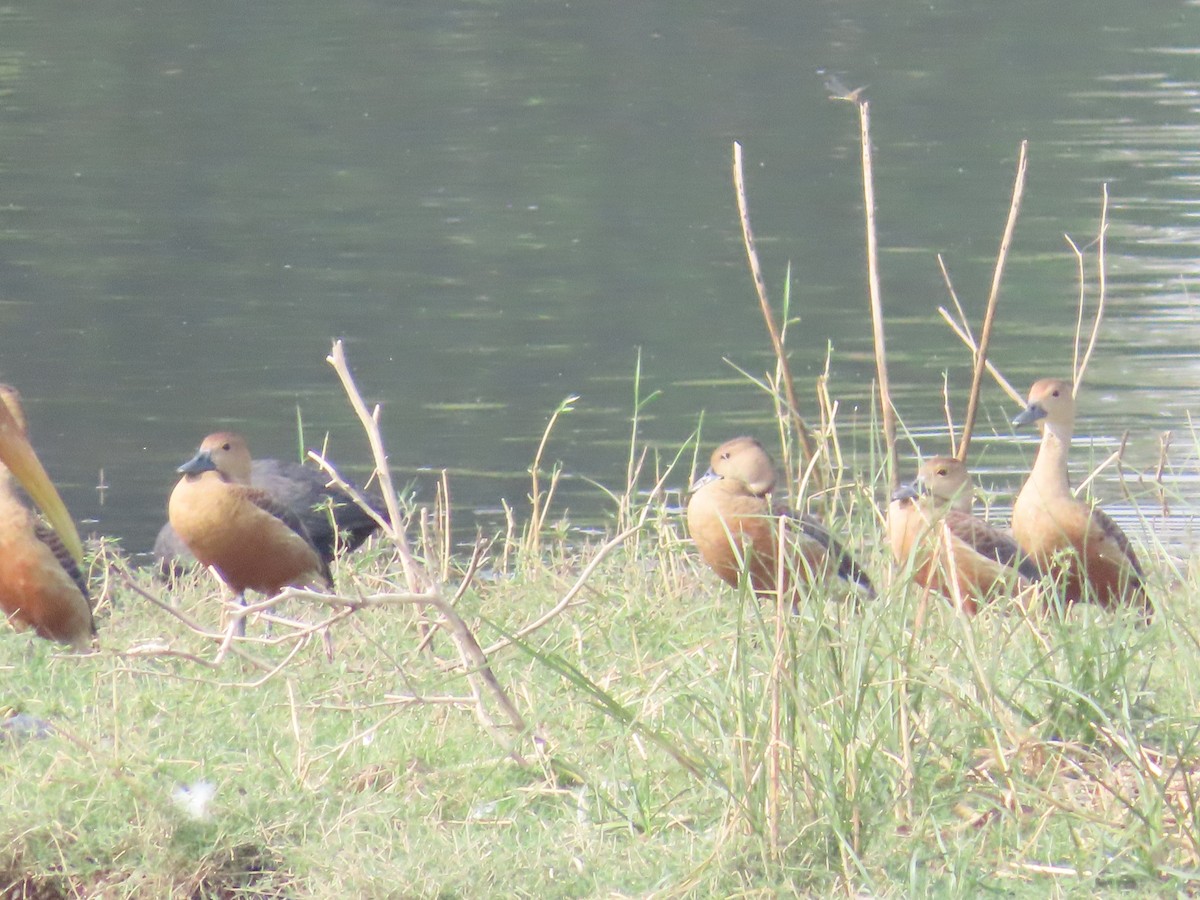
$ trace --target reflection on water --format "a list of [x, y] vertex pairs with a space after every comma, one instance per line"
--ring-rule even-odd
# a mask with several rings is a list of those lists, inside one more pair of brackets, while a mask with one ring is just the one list
[[[943, 253], [964, 305], [978, 318], [987, 293], [1020, 139], [1031, 140], [1030, 179], [1005, 282], [993, 357], [1017, 386], [1068, 369], [1077, 290], [1074, 259], [1062, 235], [1085, 245], [1095, 234], [1102, 182], [1110, 185], [1108, 317], [1082, 403], [1079, 433], [1098, 440], [1077, 454], [1080, 471], [1128, 429], [1131, 464], [1152, 469], [1161, 431], [1176, 429], [1178, 460], [1196, 454], [1186, 415], [1199, 382], [1193, 309], [1198, 163], [1194, 55], [1179, 21], [1197, 16], [1194, 5], [1069, 1], [1001, 10], [996, 4], [933, 5], [699, 1], [674, 10], [614, 3], [517, 6], [363, 0], [115, 4], [0, 9], [0, 327], [5, 338], [1, 376], [24, 390], [37, 443], [73, 511], [136, 550], [150, 545], [178, 464], [216, 427], [242, 430], [259, 456], [291, 457], [331, 436], [329, 454], [361, 478], [367, 447], [324, 359], [333, 336], [341, 336], [367, 399], [380, 403], [393, 467], [431, 502], [436, 472], [447, 468], [458, 508], [489, 510], [524, 501], [527, 467], [550, 412], [571, 393], [582, 398], [552, 436], [547, 457], [565, 462], [561, 502], [578, 520], [600, 520], [608, 502], [589, 479], [617, 489], [623, 482], [641, 350], [641, 436], [670, 458], [702, 421], [705, 446], [742, 430], [770, 438], [770, 402], [724, 360], [757, 375], [771, 364], [740, 242], [729, 178], [730, 141], [744, 142], [751, 210], [769, 289], [777, 301], [790, 264], [793, 365], [805, 399], [832, 346], [830, 385], [847, 439], [865, 449], [873, 369], [866, 306], [856, 120], [851, 104], [829, 102], [824, 80], [864, 85], [872, 102], [883, 279], [892, 375], [903, 420], [926, 451], [941, 449], [943, 372], [961, 411], [970, 359], [935, 315], [948, 298], [934, 256]], [[1027, 466], [1032, 445], [1011, 438], [1012, 405], [988, 388], [979, 465], [1006, 474]], [[1186, 506], [1195, 482], [1175, 480], [1179, 507]]]

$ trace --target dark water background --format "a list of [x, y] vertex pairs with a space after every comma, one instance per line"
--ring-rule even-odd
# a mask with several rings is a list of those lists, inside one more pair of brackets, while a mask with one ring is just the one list
[[[941, 422], [942, 372], [964, 398], [969, 358], [934, 312], [947, 298], [934, 256], [943, 253], [965, 306], [980, 316], [1004, 220], [1020, 141], [1030, 140], [1030, 178], [1006, 279], [993, 359], [1023, 391], [1036, 376], [1068, 372], [1078, 278], [1064, 233], [1083, 245], [1096, 235], [1102, 183], [1110, 185], [1109, 314], [1082, 402], [1080, 434], [1098, 437], [1097, 455], [1127, 429], [1133, 466], [1152, 466], [1162, 430], [1175, 429], [1179, 460], [1194, 451], [1188, 414], [1200, 384], [1196, 290], [1200, 200], [1200, 13], [1195, 2], [871, 2], [768, 0], [676, 4], [530, 2], [111, 2], [0, 7], [0, 376], [23, 390], [38, 449], [76, 516], [137, 552], [150, 545], [178, 465], [209, 430], [241, 429], [258, 456], [296, 456], [298, 408], [311, 446], [331, 434], [330, 455], [361, 473], [368, 451], [326, 359], [332, 337], [343, 336], [363, 392], [380, 404], [393, 467], [432, 500], [434, 469], [448, 468], [456, 506], [464, 512], [524, 501], [527, 467], [549, 413], [568, 394], [581, 396], [547, 451], [575, 478], [563, 487], [573, 518], [602, 520], [608, 505], [587, 478], [617, 488], [623, 480], [637, 355], [641, 351], [646, 441], [669, 452], [687, 440], [704, 412], [705, 446], [742, 430], [769, 436], [770, 404], [723, 359], [760, 375], [771, 363], [742, 249], [730, 179], [731, 142], [744, 143], [751, 208], [768, 285], [777, 300], [791, 264], [793, 364], [805, 397], [832, 344], [832, 389], [848, 423], [863, 416], [872, 382], [855, 109], [829, 100], [822, 71], [866, 90], [872, 104], [882, 273], [894, 385], [905, 423], [925, 436]], [[982, 445], [979, 464], [999, 484], [1016, 484], [1030, 448], [1007, 439], [1013, 404], [989, 387], [982, 426], [1007, 438]], [[1175, 487], [1185, 501], [1194, 482], [1182, 476]]]

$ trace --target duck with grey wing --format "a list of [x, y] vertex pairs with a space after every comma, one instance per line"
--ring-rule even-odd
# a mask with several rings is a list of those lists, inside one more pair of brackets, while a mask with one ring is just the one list
[[1021, 547], [1053, 578], [1065, 605], [1086, 600], [1108, 607], [1131, 605], [1142, 609], [1148, 617], [1151, 612], [1144, 584], [1144, 573], [1134, 549], [1121, 528], [1099, 508], [1075, 497], [1070, 486], [1067, 465], [1075, 418], [1075, 400], [1072, 382], [1046, 377], [1031, 387], [1026, 407], [1014, 420], [1014, 426], [1037, 424], [1043, 434], [1032, 469], [1015, 502], [1012, 521], [1014, 536]]
[[964, 611], [973, 616], [982, 602], [1023, 593], [1042, 577], [1040, 571], [1010, 535], [972, 513], [974, 485], [965, 463], [952, 457], [936, 456], [926, 461], [920, 468], [917, 479], [893, 492], [888, 511], [888, 532], [895, 562], [903, 568], [910, 567], [914, 581], [961, 604]]
[[[247, 589], [274, 596], [286, 587], [331, 587], [332, 578], [327, 561], [321, 557], [300, 517], [265, 491], [250, 484], [251, 456], [244, 438], [231, 432], [217, 432], [205, 438], [196, 454], [177, 470], [182, 476], [171, 494], [168, 509], [170, 523], [198, 561], [213, 568], [241, 602]], [[244, 620], [239, 619], [235, 630], [244, 634]]]
[[[277, 503], [292, 510], [302, 521], [314, 546], [326, 564], [331, 564], [335, 556], [354, 551], [380, 528], [377, 517], [385, 518], [387, 514], [382, 499], [377, 496], [367, 496], [365, 500], [375, 516], [359, 505], [351, 494], [329, 482], [324, 474], [308, 466], [271, 458], [255, 459], [251, 463], [249, 485], [264, 491]], [[153, 553], [164, 575], [181, 572], [196, 562], [194, 556], [168, 521], [161, 528], [154, 544]]]
[[783, 561], [785, 578], [822, 578], [830, 571], [872, 597], [876, 594], [869, 578], [819, 521], [812, 516], [797, 516], [786, 509], [772, 505], [771, 494], [776, 482], [776, 472], [770, 456], [756, 439], [743, 436], [726, 441], [712, 452], [709, 469], [693, 486], [687, 509], [688, 530], [706, 564], [726, 582], [736, 587], [745, 573], [754, 592], [761, 597], [777, 597], [780, 592], [796, 604], [795, 587], [787, 582], [777, 586], [779, 517], [787, 518], [786, 532], [791, 555]]

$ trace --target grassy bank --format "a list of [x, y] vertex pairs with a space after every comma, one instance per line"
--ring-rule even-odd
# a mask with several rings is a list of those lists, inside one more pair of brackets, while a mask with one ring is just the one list
[[[1071, 896], [1192, 891], [1200, 864], [1200, 821], [1194, 813], [1198, 679], [1196, 584], [1167, 585], [1166, 566], [1151, 560], [1160, 615], [1146, 628], [1135, 614], [1077, 608], [1064, 619], [993, 608], [971, 621], [934, 599], [919, 630], [913, 630], [922, 593], [902, 576], [885, 579], [880, 599], [857, 607], [815, 587], [795, 615], [784, 615], [716, 582], [693, 558], [676, 515], [656, 505], [638, 533], [607, 551], [567, 607], [521, 641], [489, 652], [489, 667], [529, 730], [517, 735], [484, 688], [486, 728], [450, 637], [438, 630], [427, 653], [419, 650], [422, 608], [401, 603], [362, 608], [332, 624], [333, 661], [319, 640], [277, 623], [269, 646], [262, 622], [251, 622], [245, 657], [219, 654], [219, 645], [126, 584], [121, 558], [106, 550], [96, 564], [108, 576], [100, 607], [101, 653], [80, 658], [24, 635], [0, 634], [9, 723], [0, 747], [0, 881], [9, 896], [529, 896], [853, 894]], [[599, 548], [544, 539], [537, 557], [499, 545], [484, 559], [455, 608], [486, 649], [559, 604]], [[385, 541], [337, 569], [338, 591], [351, 598], [400, 590], [399, 566]], [[199, 573], [167, 588], [139, 572], [134, 581], [201, 626], [216, 628], [220, 607], [208, 575]], [[873, 510], [864, 504], [844, 526], [873, 574], [890, 569]], [[293, 598], [279, 612], [306, 622], [328, 618], [331, 608]]]

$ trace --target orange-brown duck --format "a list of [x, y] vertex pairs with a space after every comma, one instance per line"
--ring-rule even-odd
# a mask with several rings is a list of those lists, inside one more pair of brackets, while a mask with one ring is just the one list
[[888, 532], [895, 562], [902, 566], [911, 565], [914, 580], [921, 585], [954, 600], [960, 599], [965, 613], [976, 614], [980, 602], [1003, 596], [1013, 596], [1040, 579], [1040, 571], [1008, 534], [972, 514], [973, 485], [966, 465], [955, 458], [937, 456], [926, 461], [920, 468], [917, 480], [894, 491], [888, 511]]
[[1019, 544], [1060, 587], [1062, 599], [1068, 604], [1087, 599], [1106, 607], [1129, 603], [1149, 610], [1143, 582], [1145, 576], [1129, 540], [1117, 524], [1101, 510], [1076, 498], [1071, 491], [1066, 463], [1074, 428], [1075, 404], [1071, 382], [1050, 378], [1037, 381], [1031, 388], [1025, 410], [1014, 419], [1014, 425], [1038, 424], [1043, 435], [1033, 467], [1015, 502], [1013, 512], [1013, 534]]
[[[81, 571], [82, 544], [71, 517], [28, 441], [24, 416], [16, 389], [0, 384], [0, 478], [0, 605], [9, 621], [18, 628], [32, 628], [41, 637], [84, 649], [90, 647], [95, 630], [87, 585]], [[14, 476], [45, 517], [45, 523], [19, 499], [11, 484]]]
[[[304, 524], [310, 538], [322, 559], [329, 565], [338, 554], [351, 552], [356, 549], [379, 528], [378, 522], [341, 488], [329, 484], [325, 474], [305, 465], [273, 459], [252, 459], [248, 484], [266, 492], [279, 504], [292, 510]], [[168, 521], [161, 528], [154, 545], [153, 552], [164, 574], [181, 571], [188, 565], [195, 562], [195, 558]], [[379, 498], [367, 497], [367, 502], [379, 515], [386, 516], [386, 510]]]
[[271, 494], [250, 484], [251, 458], [245, 439], [231, 432], [218, 432], [205, 438], [195, 456], [177, 470], [183, 475], [171, 494], [168, 509], [170, 523], [198, 561], [213, 568], [240, 599], [247, 589], [273, 596], [286, 587], [332, 586], [332, 579], [328, 564], [314, 546], [303, 521], [293, 510], [277, 501]]
[[770, 495], [777, 479], [773, 462], [761, 444], [752, 437], [738, 437], [721, 444], [711, 455], [709, 470], [693, 486], [687, 509], [688, 530], [705, 562], [725, 581], [737, 587], [743, 572], [748, 574], [752, 590], [761, 597], [775, 597], [778, 567], [777, 544], [780, 516], [788, 517], [787, 537], [795, 555], [785, 561], [784, 571], [803, 578], [820, 577], [830, 571], [874, 597], [874, 590], [868, 577], [818, 520], [810, 516], [797, 516], [784, 509], [773, 507]]

